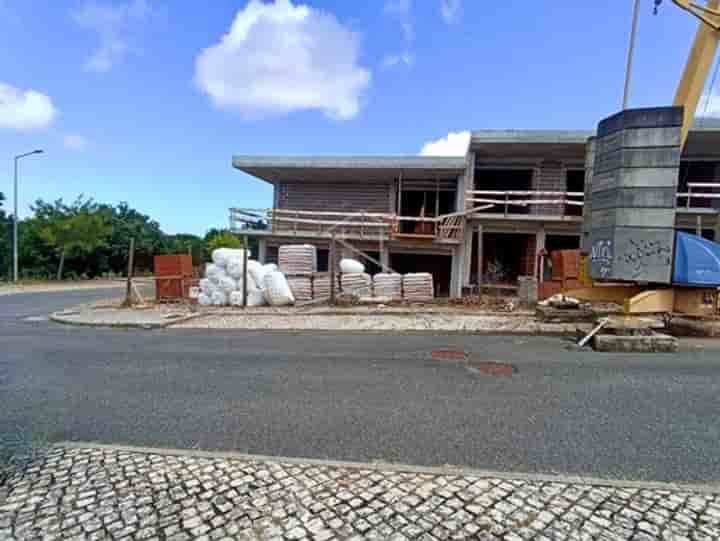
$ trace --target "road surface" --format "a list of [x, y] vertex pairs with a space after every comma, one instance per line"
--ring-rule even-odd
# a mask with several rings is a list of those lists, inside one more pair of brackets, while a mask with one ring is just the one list
[[[71, 440], [167, 447], [231, 450], [268, 455], [362, 461], [376, 460], [422, 465], [459, 465], [499, 471], [582, 474], [609, 478], [665, 481], [720, 482], [720, 349], [709, 342], [685, 344], [680, 354], [631, 356], [572, 351], [563, 339], [540, 337], [350, 335], [188, 330], [116, 330], [61, 326], [42, 319], [51, 310], [108, 296], [107, 290], [16, 295], [0, 299], [0, 441], [22, 438], [35, 442]], [[518, 371], [510, 377], [488, 376], [459, 362], [432, 360], [431, 350], [450, 346], [467, 349], [472, 360], [511, 362]]]

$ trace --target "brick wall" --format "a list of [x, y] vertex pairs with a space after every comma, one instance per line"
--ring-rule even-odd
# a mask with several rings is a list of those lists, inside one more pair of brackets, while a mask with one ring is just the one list
[[[542, 162], [535, 172], [533, 179], [533, 190], [544, 191], [567, 191], [565, 171], [563, 163], [558, 161], [546, 161]], [[543, 205], [533, 205], [530, 211], [531, 214], [538, 215], [563, 215], [563, 205]], [[536, 196], [535, 199], [555, 199], [555, 197], [543, 196]]]

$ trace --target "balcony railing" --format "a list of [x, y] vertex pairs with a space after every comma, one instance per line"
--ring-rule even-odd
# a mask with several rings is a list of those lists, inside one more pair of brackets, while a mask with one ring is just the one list
[[717, 190], [720, 192], [720, 183], [696, 183], [692, 182], [687, 184], [688, 190], [687, 192], [677, 194], [679, 208], [684, 208], [688, 210], [695, 208], [713, 208], [713, 200], [720, 199], [720, 193], [710, 190]]
[[[526, 214], [577, 215], [582, 213], [573, 212], [569, 209], [584, 207], [584, 192], [552, 191], [534, 191], [510, 190], [506, 191], [492, 190], [468, 190], [466, 194], [466, 201], [468, 209], [478, 213], [501, 214], [505, 216], [516, 214]], [[541, 212], [530, 212], [534, 206], [543, 207], [552, 207], [553, 210], [549, 212], [543, 208]]]
[[260, 230], [273, 234], [292, 236], [330, 237], [334, 234], [339, 238], [367, 239], [371, 240], [401, 238], [411, 238], [433, 240], [459, 240], [462, 236], [464, 228], [464, 212], [456, 213], [435, 217], [424, 217], [402, 216], [386, 213], [322, 211], [289, 210], [285, 209], [258, 209], [230, 208], [230, 226], [232, 231], [246, 233], [250, 230]]

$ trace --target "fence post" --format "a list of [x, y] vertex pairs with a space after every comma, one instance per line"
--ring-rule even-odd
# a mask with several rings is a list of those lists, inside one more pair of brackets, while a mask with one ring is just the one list
[[135, 241], [133, 236], [130, 240], [128, 260], [127, 280], [126, 285], [126, 293], [125, 306], [132, 306], [132, 282], [134, 267], [134, 261]]
[[506, 217], [508, 215], [509, 195], [507, 191], [505, 193], [504, 200], [505, 198], [504, 209], [504, 213]]
[[689, 209], [690, 209], [691, 205], [691, 196], [692, 188], [689, 184], [688, 186], [688, 192], [686, 204], [686, 208]]

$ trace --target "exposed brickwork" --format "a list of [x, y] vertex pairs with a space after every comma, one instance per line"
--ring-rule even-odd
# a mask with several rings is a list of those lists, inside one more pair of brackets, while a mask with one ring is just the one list
[[[567, 191], [567, 186], [564, 166], [560, 161], [545, 161], [541, 163], [540, 167], [536, 169], [533, 179], [533, 189], [539, 191]], [[543, 205], [533, 205], [531, 209], [531, 213], [537, 215], [563, 215], [563, 205]], [[552, 199], [552, 197], [544, 196], [537, 196], [536, 199]]]

